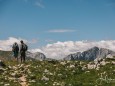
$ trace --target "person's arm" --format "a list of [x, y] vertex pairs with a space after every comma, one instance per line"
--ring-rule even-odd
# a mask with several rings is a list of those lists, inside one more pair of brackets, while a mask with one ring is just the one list
[[13, 52], [14, 50], [14, 45], [13, 43], [12, 50]]
[[19, 45], [18, 47], [18, 53], [19, 51]]
[[20, 46], [20, 53], [22, 49], [22, 43]]

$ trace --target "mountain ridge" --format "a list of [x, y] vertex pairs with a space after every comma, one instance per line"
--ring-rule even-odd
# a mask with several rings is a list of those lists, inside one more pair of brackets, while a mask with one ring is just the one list
[[[92, 60], [91, 61], [96, 59], [97, 58], [104, 58], [108, 56], [108, 55], [115, 56], [115, 52], [111, 50], [105, 48], [101, 48], [94, 46], [96, 47], [94, 47], [82, 52], [78, 52], [71, 54], [68, 55], [62, 59], [60, 60], [90, 60], [88, 61]], [[34, 53], [27, 51], [26, 56], [27, 59], [32, 60], [55, 60], [52, 58], [46, 58], [48, 57], [44, 55], [46, 54], [40, 52], [36, 52]], [[13, 58], [13, 54], [12, 51], [4, 51], [0, 50], [0, 59], [4, 59], [4, 58], [9, 60], [9, 59]]]
[[72, 54], [67, 55], [69, 56], [64, 57], [63, 61], [64, 60], [95, 60], [97, 58], [102, 58], [102, 59], [107, 57], [107, 55], [112, 54], [110, 55], [115, 56], [115, 52], [111, 50], [103, 48], [101, 48], [94, 46], [96, 47], [94, 47], [83, 52], [79, 52]]

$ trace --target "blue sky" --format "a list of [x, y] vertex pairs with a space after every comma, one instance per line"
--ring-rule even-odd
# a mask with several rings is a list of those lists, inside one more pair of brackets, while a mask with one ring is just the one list
[[72, 41], [87, 40], [91, 41], [106, 40], [114, 40], [115, 34], [115, 1], [113, 0], [0, 0], [0, 40], [4, 40], [9, 38], [8, 37], [22, 38], [27, 40], [31, 40], [38, 41], [38, 42], [30, 46], [33, 48], [43, 46], [48, 44], [49, 43], [60, 41], [64, 42], [65, 41]]

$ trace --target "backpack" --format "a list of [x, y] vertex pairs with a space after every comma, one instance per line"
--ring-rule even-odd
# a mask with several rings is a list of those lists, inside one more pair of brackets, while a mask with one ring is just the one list
[[20, 45], [22, 46], [22, 50], [21, 48], [22, 51], [27, 51], [28, 50], [28, 46], [25, 44]]
[[13, 48], [13, 51], [17, 51], [18, 53], [19, 49], [19, 46], [16, 44], [14, 44], [12, 48]]

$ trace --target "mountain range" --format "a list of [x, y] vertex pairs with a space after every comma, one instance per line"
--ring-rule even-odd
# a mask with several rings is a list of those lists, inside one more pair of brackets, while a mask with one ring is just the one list
[[[95, 47], [92, 48], [87, 50], [83, 52], [78, 52], [71, 54], [70, 54], [63, 58], [63, 60], [86, 60], [91, 61], [96, 59], [97, 58], [106, 58], [109, 54], [111, 56], [115, 56], [115, 52], [111, 50], [103, 48]], [[34, 53], [28, 52], [26, 54], [27, 59], [36, 60], [55, 60], [51, 58], [47, 58], [43, 53], [38, 52]], [[10, 51], [0, 51], [0, 59], [11, 59], [13, 57], [13, 53]]]
[[[38, 52], [35, 53], [27, 52], [26, 62], [25, 63], [21, 63], [16, 61], [11, 60], [9, 60], [13, 58], [13, 53], [10, 51], [0, 51], [0, 86], [115, 86], [115, 81], [114, 83], [115, 78], [114, 73], [115, 75], [115, 57], [111, 57], [115, 55], [115, 52], [112, 51], [107, 49], [95, 47], [92, 48], [87, 50], [83, 52], [78, 52], [74, 54], [71, 54], [64, 58], [63, 60], [59, 61], [49, 58], [45, 58], [47, 57], [42, 53]], [[98, 61], [93, 60], [98, 58], [105, 58], [105, 59]], [[79, 60], [77, 61], [65, 61], [67, 60]], [[41, 60], [45, 60], [46, 61], [41, 61]], [[88, 61], [91, 60], [93, 61]]]
[[107, 57], [108, 55], [115, 56], [115, 52], [108, 49], [102, 48], [94, 47], [92, 48], [87, 50], [83, 52], [79, 52], [72, 54], [69, 55], [64, 58], [64, 60], [95, 60], [97, 58], [102, 58], [102, 59]]

